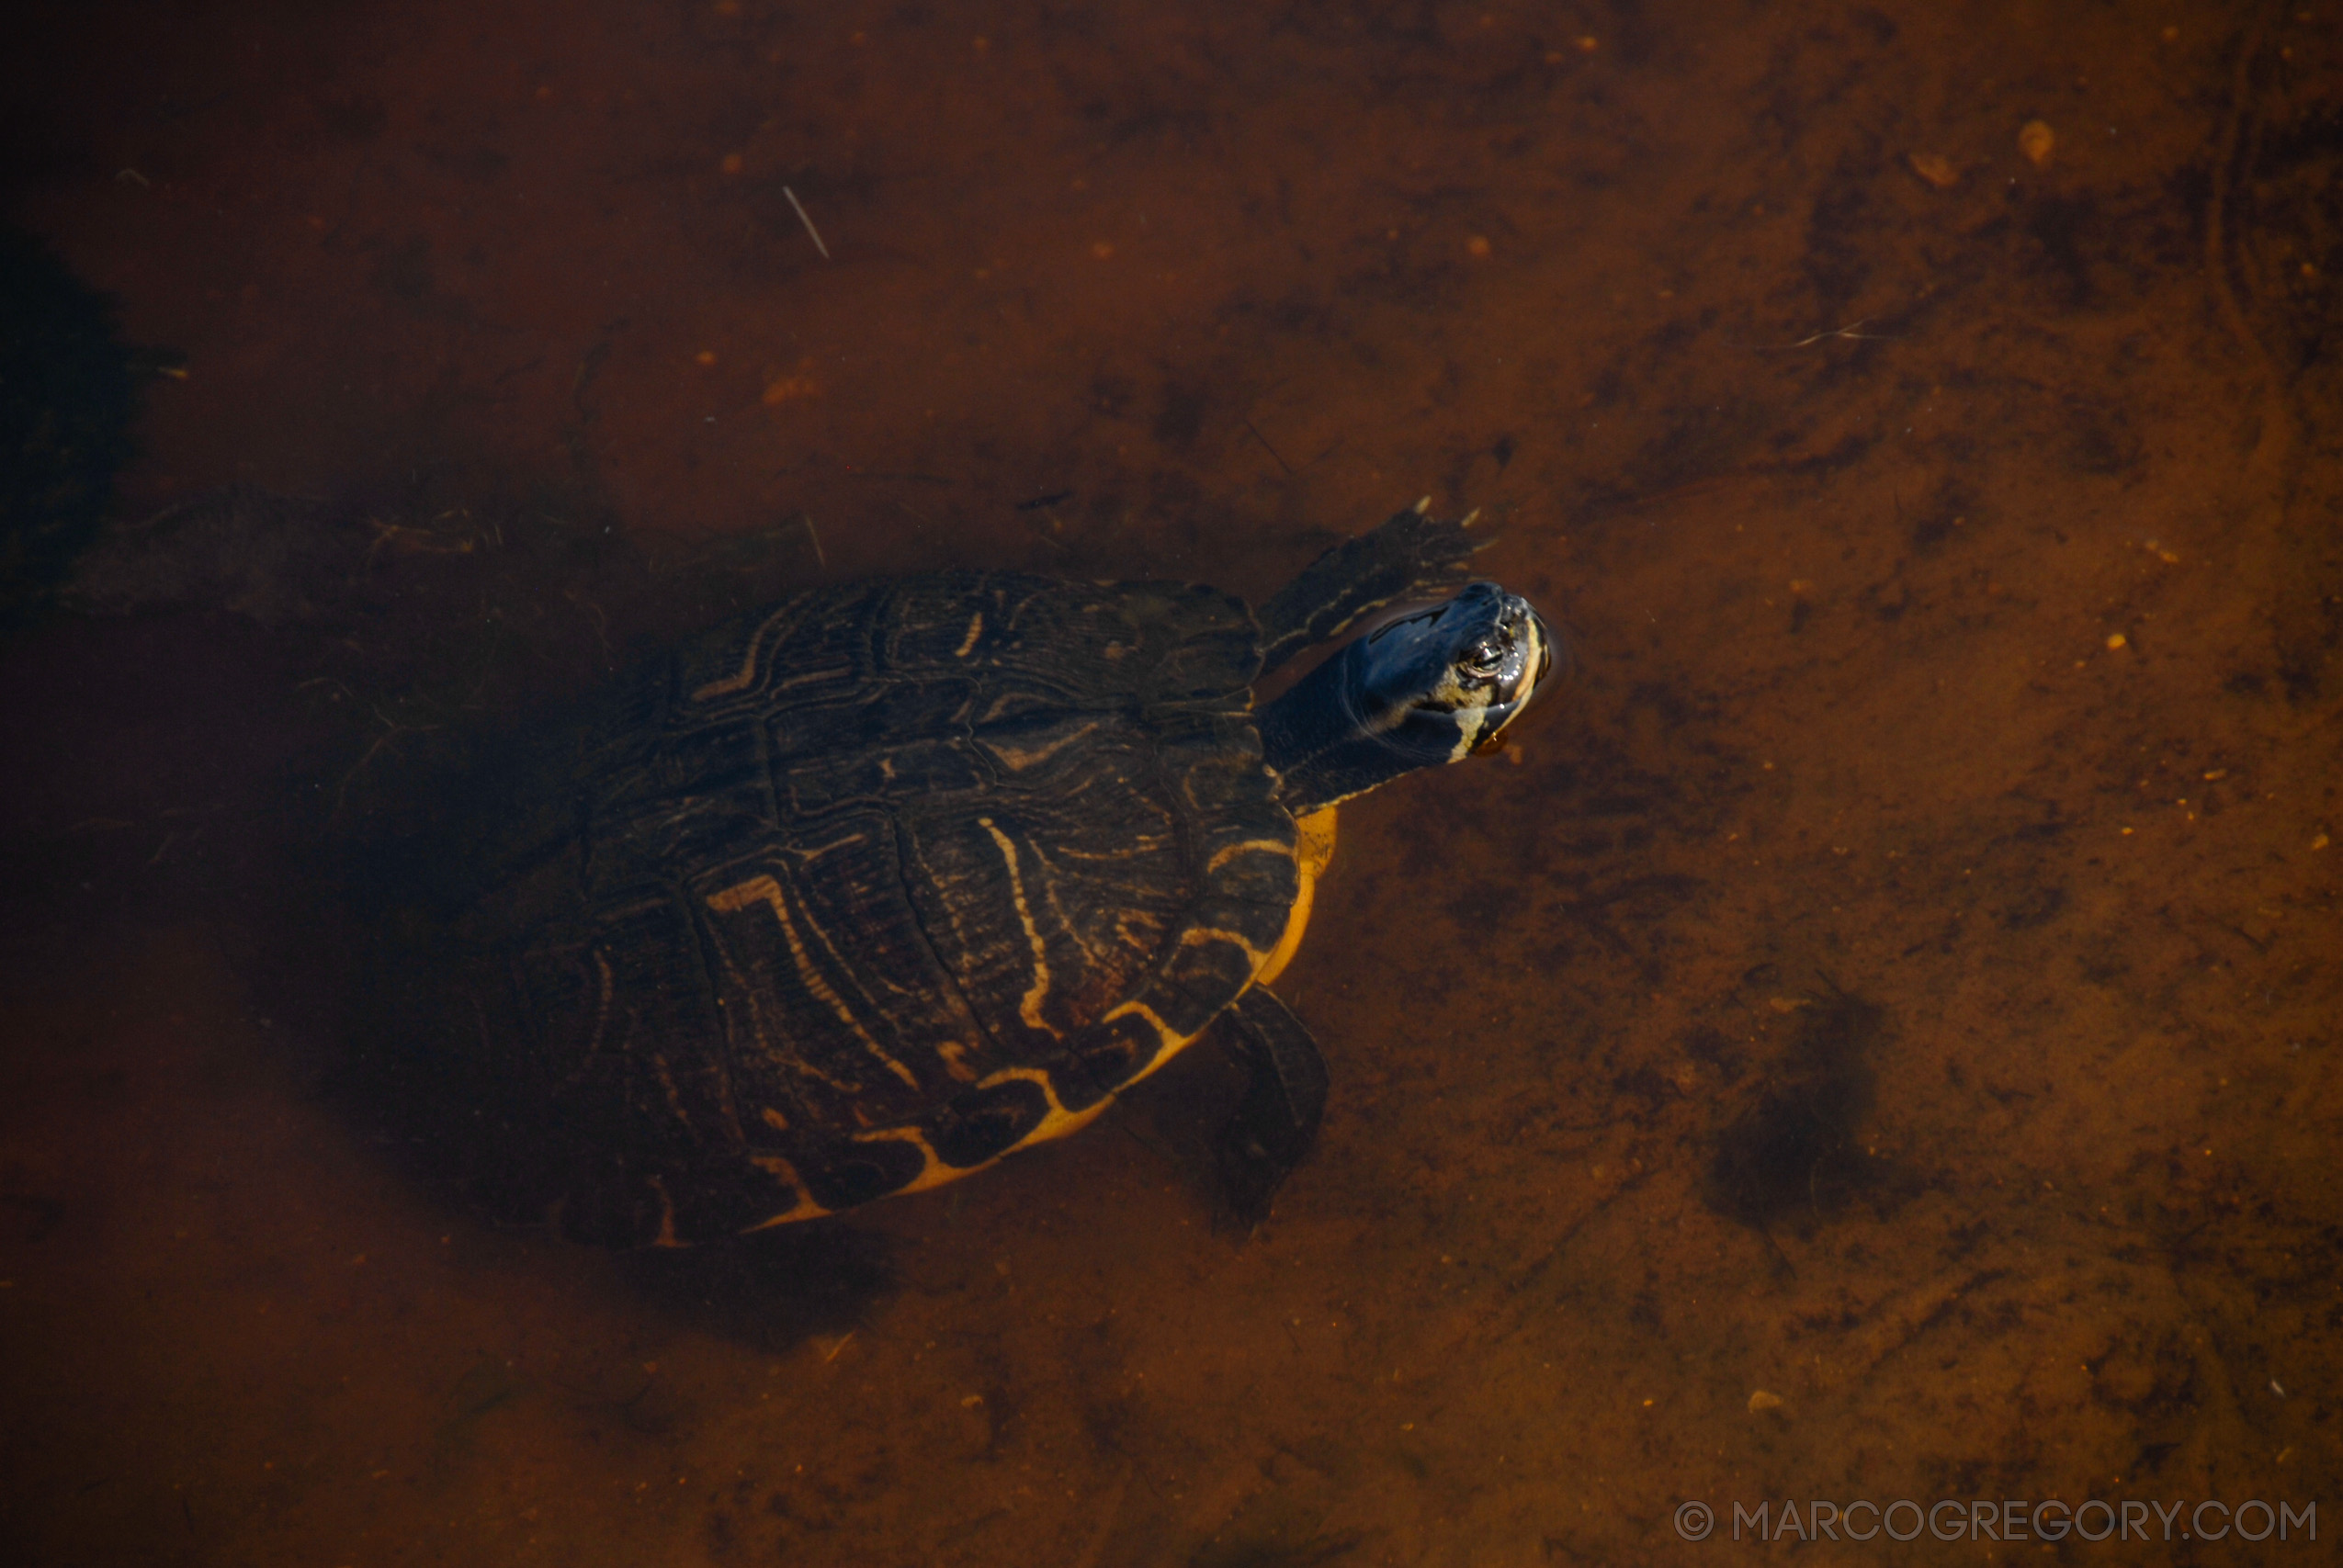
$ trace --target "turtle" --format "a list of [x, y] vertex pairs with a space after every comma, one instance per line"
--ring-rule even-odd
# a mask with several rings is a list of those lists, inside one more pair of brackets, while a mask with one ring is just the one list
[[[1329, 1088], [1319, 1047], [1271, 987], [1301, 942], [1341, 802], [1406, 773], [1488, 750], [1556, 665], [1556, 638], [1527, 601], [1468, 572], [1478, 537], [1421, 503], [1330, 549], [1257, 609], [1215, 588], [1167, 581], [1071, 582], [1006, 571], [949, 570], [808, 589], [690, 638], [551, 720], [515, 731], [470, 780], [438, 871], [430, 962], [407, 991], [426, 990], [436, 1081], [492, 1154], [501, 1201], [582, 1241], [623, 1246], [688, 1244], [817, 1217], [949, 1181], [1086, 1124], [1217, 1023], [1250, 1065], [1250, 1087], [1215, 1147], [1229, 1207], [1255, 1221], [1315, 1138]], [[1252, 694], [1264, 676], [1387, 611], [1265, 706]]]

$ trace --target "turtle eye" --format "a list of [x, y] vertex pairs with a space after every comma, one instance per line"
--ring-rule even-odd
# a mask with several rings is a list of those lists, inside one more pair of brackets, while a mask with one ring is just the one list
[[1482, 637], [1467, 648], [1458, 661], [1459, 668], [1466, 676], [1476, 679], [1488, 679], [1495, 676], [1500, 670], [1508, 650], [1504, 642], [1494, 635]]

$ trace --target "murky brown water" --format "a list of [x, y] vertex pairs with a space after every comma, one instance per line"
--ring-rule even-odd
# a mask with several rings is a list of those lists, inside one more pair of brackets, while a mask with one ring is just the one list
[[[2318, 1504], [2321, 1541], [2343, 1530], [2338, 1178], [2343, 490], [2336, 462], [2343, 53], [2334, 0], [2281, 6], [849, 6], [430, 4], [80, 8], [9, 57], [18, 213], [190, 372], [154, 386], [125, 517], [237, 480], [431, 536], [367, 535], [368, 619], [296, 636], [211, 610], [58, 622], [5, 652], [7, 1010], [0, 1096], [0, 1541], [29, 1563], [1687, 1563], [1791, 1548], [1730, 1541], [1731, 1504], [1939, 1498]], [[1214, 1230], [1202, 1150], [1232, 1080], [1200, 1050], [1091, 1133], [818, 1235], [675, 1257], [608, 1256], [491, 1228], [420, 1181], [316, 1087], [332, 1044], [279, 1001], [304, 916], [266, 815], [280, 771], [337, 732], [323, 671], [383, 730], [414, 710], [396, 606], [452, 540], [504, 626], [489, 699], [517, 705], [741, 592], [950, 563], [1207, 580], [1251, 595], [1419, 492], [1499, 520], [1488, 569], [1571, 626], [1580, 671], [1504, 755], [1357, 802], [1285, 994], [1323, 1041], [1336, 1078], [1322, 1144], [1253, 1236]], [[2308, 1561], [2325, 1546], [2179, 1540], [2147, 1540], [1812, 1542], [1811, 1561]], [[651, 559], [498, 575], [496, 517]], [[1715, 1540], [1680, 1539], [1685, 1499], [1720, 1510]]]

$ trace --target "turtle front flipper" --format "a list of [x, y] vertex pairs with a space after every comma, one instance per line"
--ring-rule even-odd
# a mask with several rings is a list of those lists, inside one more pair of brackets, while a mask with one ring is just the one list
[[1221, 1131], [1216, 1145], [1223, 1196], [1235, 1217], [1249, 1227], [1267, 1217], [1274, 1193], [1310, 1149], [1321, 1121], [1328, 1090], [1328, 1072], [1315, 1042], [1302, 1022], [1267, 988], [1256, 985], [1223, 1015], [1249, 1065], [1251, 1079], [1240, 1108]]
[[1439, 596], [1468, 581], [1471, 555], [1489, 542], [1466, 532], [1477, 513], [1460, 521], [1432, 517], [1428, 499], [1397, 513], [1376, 528], [1330, 549], [1261, 607], [1257, 615], [1262, 638], [1262, 673], [1267, 673], [1304, 649], [1337, 637], [1361, 617], [1387, 604], [1411, 598]]

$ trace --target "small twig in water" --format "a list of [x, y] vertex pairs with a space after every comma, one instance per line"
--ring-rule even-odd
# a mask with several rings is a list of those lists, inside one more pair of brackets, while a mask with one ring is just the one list
[[806, 210], [790, 187], [783, 186], [784, 193], [815, 245], [818, 252], [825, 261], [830, 259], [826, 247]]
[[800, 516], [817, 558], [818, 570], [826, 570], [826, 558], [814, 522], [809, 513], [801, 513]]
[[1874, 334], [1863, 333], [1856, 330], [1867, 323], [1868, 319], [1862, 319], [1840, 328], [1821, 332], [1793, 344], [1784, 345], [1765, 345], [1760, 351], [1785, 351], [1804, 348], [1830, 338], [1843, 338], [1851, 341], [1888, 341], [1894, 334]]
[[1239, 416], [1248, 431], [1289, 478], [1296, 477], [1296, 471], [1247, 416]]

